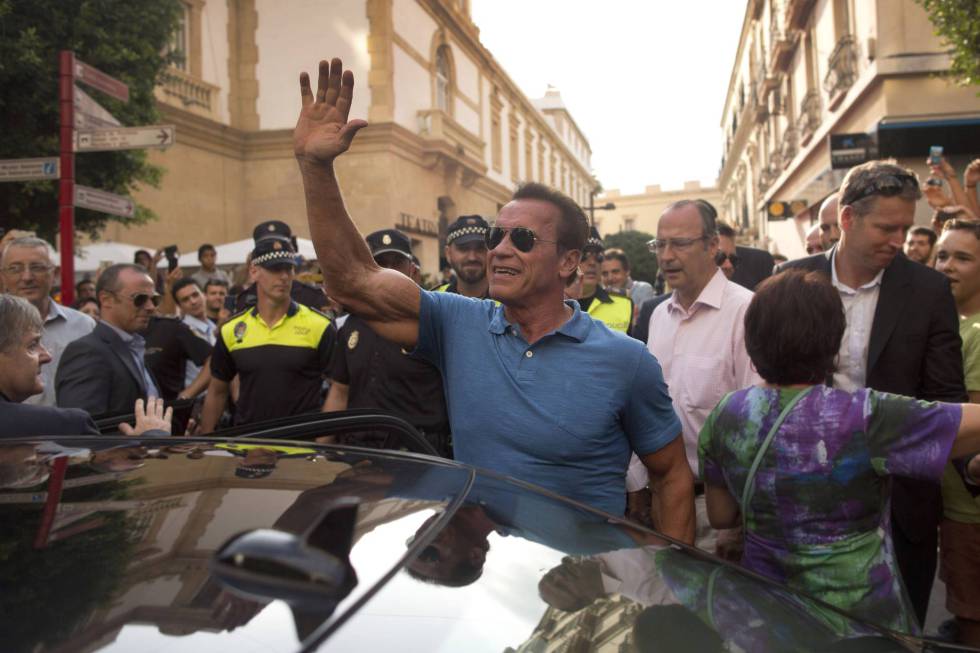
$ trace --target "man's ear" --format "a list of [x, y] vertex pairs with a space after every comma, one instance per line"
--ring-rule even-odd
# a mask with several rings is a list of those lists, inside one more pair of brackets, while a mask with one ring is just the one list
[[250, 263], [248, 272], [249, 274], [249, 279], [251, 283], [255, 283], [257, 279], [257, 266]]
[[565, 252], [561, 255], [559, 263], [559, 276], [564, 280], [567, 285], [573, 282], [580, 263], [582, 258], [582, 251], [573, 249]]
[[849, 231], [852, 227], [857, 218], [851, 205], [844, 205], [840, 207], [838, 216], [840, 231]]

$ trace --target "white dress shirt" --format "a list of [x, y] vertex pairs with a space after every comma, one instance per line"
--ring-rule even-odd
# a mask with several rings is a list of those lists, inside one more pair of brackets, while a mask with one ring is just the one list
[[878, 301], [884, 270], [880, 271], [874, 279], [856, 289], [849, 288], [839, 280], [836, 268], [836, 250], [831, 258], [832, 284], [838, 291], [844, 306], [846, 325], [840, 348], [837, 369], [833, 377], [834, 387], [851, 392], [866, 387], [867, 364], [871, 331]]

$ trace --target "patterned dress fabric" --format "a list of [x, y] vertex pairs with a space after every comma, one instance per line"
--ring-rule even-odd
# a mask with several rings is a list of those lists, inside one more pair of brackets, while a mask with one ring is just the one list
[[[888, 477], [894, 475], [939, 482], [960, 422], [961, 408], [955, 404], [931, 403], [866, 389], [851, 392], [820, 386], [809, 392], [789, 414], [762, 459], [755, 476], [749, 509], [742, 516], [745, 529], [744, 566], [790, 587], [807, 592], [858, 617], [903, 632], [917, 633], [919, 628], [900, 577], [889, 532]], [[750, 387], [731, 394], [710, 415], [699, 437], [699, 459], [705, 483], [726, 487], [733, 497], [741, 497], [754, 459], [764, 439], [784, 406], [803, 390]]]

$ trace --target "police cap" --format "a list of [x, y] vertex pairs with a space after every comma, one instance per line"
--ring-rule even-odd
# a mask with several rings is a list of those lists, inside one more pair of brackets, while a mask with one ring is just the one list
[[489, 225], [485, 219], [478, 215], [469, 215], [460, 217], [449, 226], [447, 233], [446, 245], [455, 243], [461, 245], [473, 242], [485, 242], [486, 233], [489, 231]]
[[375, 257], [388, 252], [396, 252], [401, 254], [408, 258], [412, 257], [411, 243], [410, 239], [403, 233], [395, 229], [387, 229], [373, 232], [365, 238], [373, 256]]
[[251, 263], [269, 269], [279, 268], [285, 265], [296, 266], [296, 253], [289, 239], [278, 237], [267, 237], [259, 240], [256, 244], [251, 256]]
[[583, 251], [592, 251], [603, 252], [605, 249], [603, 242], [596, 227], [591, 226], [589, 236], [583, 249]]
[[276, 220], [269, 220], [261, 223], [254, 228], [253, 233], [253, 239], [256, 244], [261, 240], [270, 237], [280, 237], [288, 240], [293, 236], [290, 227], [284, 222]]

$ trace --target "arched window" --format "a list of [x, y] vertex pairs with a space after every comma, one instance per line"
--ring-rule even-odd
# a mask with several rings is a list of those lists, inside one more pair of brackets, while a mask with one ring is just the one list
[[445, 45], [438, 48], [435, 61], [436, 65], [436, 108], [450, 114], [451, 65], [449, 59], [448, 49]]

